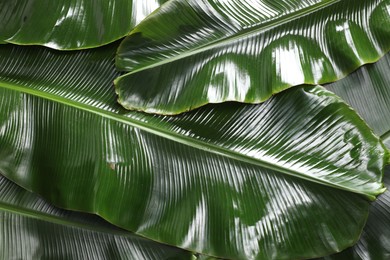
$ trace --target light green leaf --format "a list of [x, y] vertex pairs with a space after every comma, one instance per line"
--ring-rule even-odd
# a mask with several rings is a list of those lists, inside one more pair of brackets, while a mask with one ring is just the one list
[[265, 101], [272, 95], [295, 85], [325, 83], [335, 81], [365, 63], [374, 62], [390, 49], [390, 0], [280, 0], [276, 1], [262, 0], [227, 1], [223, 0], [173, 0], [168, 2], [138, 25], [119, 47], [116, 63], [119, 69], [130, 72], [116, 80], [116, 87], [120, 102], [125, 108], [145, 111], [150, 113], [175, 114], [196, 108], [209, 103], [218, 103], [226, 101], [236, 101], [250, 103], [257, 103]]
[[90, 1], [78, 0], [57, 1], [49, 0], [0, 0], [0, 42], [7, 42], [25, 45], [42, 45], [56, 49], [77, 49], [90, 48], [106, 44], [114, 41], [128, 34], [133, 27], [138, 23], [147, 15], [168, 0], [94, 0]]
[[0, 259], [149, 259], [196, 259], [191, 253], [178, 249], [147, 240], [113, 226], [94, 215], [72, 212], [59, 209], [48, 203], [38, 196], [23, 189], [0, 175]]
[[260, 105], [227, 104], [209, 107], [176, 117], [166, 117], [126, 111], [117, 104], [112, 89], [112, 80], [119, 75], [115, 70], [113, 59], [117, 44], [96, 50], [60, 53], [42, 48], [0, 47], [0, 136], [0, 171], [23, 187], [37, 192], [60, 207], [95, 213], [117, 225], [157, 241], [209, 255], [230, 258], [282, 259], [315, 257], [342, 250], [356, 242], [366, 220], [369, 205], [364, 196], [372, 199], [383, 191], [382, 171], [388, 156], [383, 145], [354, 111], [333, 94], [318, 86], [291, 89]]

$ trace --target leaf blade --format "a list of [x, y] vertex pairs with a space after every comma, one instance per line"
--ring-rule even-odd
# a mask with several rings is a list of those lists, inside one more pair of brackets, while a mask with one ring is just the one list
[[[279, 125], [270, 116], [271, 107], [288, 106], [292, 112], [306, 110], [300, 106], [289, 107], [288, 98], [300, 97], [311, 109], [318, 108], [318, 120], [332, 114], [340, 116], [346, 123], [343, 130], [329, 118], [325, 123], [330, 135], [342, 138], [347, 130], [358, 131], [350, 136], [355, 144], [363, 144], [365, 152], [377, 153], [375, 167], [375, 181], [367, 186], [372, 194], [381, 193], [381, 169], [385, 160], [383, 145], [348, 107], [332, 94], [320, 87], [294, 88], [263, 105], [249, 106], [237, 104], [211, 107], [174, 118], [125, 111], [115, 101], [115, 95], [111, 90], [111, 79], [118, 75], [112, 65], [116, 44], [101, 49], [75, 53], [60, 53], [41, 48], [20, 48], [13, 46], [3, 46], [4, 66], [0, 66], [2, 121], [0, 129], [1, 154], [0, 169], [5, 175], [23, 186], [39, 193], [61, 207], [97, 213], [115, 224], [152, 239], [206, 254], [230, 258], [269, 258], [312, 257], [343, 249], [356, 241], [367, 217], [368, 203], [361, 195], [336, 189], [284, 174], [268, 168], [232, 158], [213, 149], [218, 146], [257, 160], [261, 150], [265, 151], [272, 138], [264, 137], [264, 144], [258, 147], [245, 139], [258, 138], [267, 131], [261, 127], [290, 132], [286, 140], [275, 138], [276, 148], [288, 144], [293, 146], [294, 124], [286, 124], [290, 114], [280, 114]], [[299, 163], [306, 163], [309, 175], [315, 168], [332, 174], [331, 164], [320, 165], [313, 145]], [[357, 190], [362, 185], [353, 182], [361, 178], [372, 177], [357, 173], [344, 180]], [[270, 148], [267, 152], [276, 155], [281, 164], [292, 156]], [[320, 154], [321, 158], [328, 156], [331, 162], [333, 149]], [[334, 149], [338, 155], [350, 155], [338, 146]], [[305, 133], [299, 128], [295, 134], [303, 141]], [[302, 226], [307, 224], [310, 235], [304, 236]], [[348, 167], [334, 163], [337, 182], [337, 169]], [[214, 144], [200, 149], [193, 144]], [[179, 142], [177, 136], [185, 140], [193, 139], [192, 143]], [[352, 119], [347, 119], [339, 110], [352, 115]], [[277, 124], [258, 122], [266, 118]], [[240, 126], [251, 123], [256, 127], [240, 128]], [[313, 125], [313, 134], [320, 128]], [[299, 118], [309, 120], [305, 113]], [[317, 132], [323, 138], [328, 136]]]
[[0, 30], [0, 42], [6, 42], [24, 45], [43, 45], [55, 49], [68, 50], [92, 48], [110, 43], [123, 37], [138, 23], [147, 15], [159, 6], [165, 0], [141, 1], [131, 1], [127, 0], [115, 1], [103, 1], [99, 0], [91, 2], [79, 1], [78, 0], [57, 2], [44, 0], [34, 1], [0, 1], [0, 22], [2, 26]]
[[[365, 66], [360, 69], [343, 80], [331, 84], [326, 87], [340, 96], [356, 110], [372, 128], [379, 137], [380, 135], [389, 150], [390, 147], [390, 141], [387, 134], [390, 129], [390, 121], [389, 114], [390, 108], [388, 102], [390, 93], [390, 89], [388, 83], [390, 79], [389, 73], [390, 69], [390, 55], [386, 54], [381, 60], [374, 64]], [[325, 257], [324, 259], [387, 259], [390, 255], [390, 248], [387, 242], [390, 238], [390, 191], [387, 189], [371, 206], [368, 220], [361, 237], [357, 244], [341, 253]], [[386, 166], [384, 177], [384, 181], [387, 187], [390, 185], [390, 168]]]
[[[374, 62], [390, 49], [386, 38], [389, 32], [382, 25], [390, 22], [390, 17], [387, 11], [388, 1], [359, 1], [352, 4], [347, 1], [279, 1], [275, 3], [260, 1], [244, 1], [226, 4], [216, 0], [208, 1], [171, 1], [147, 18], [124, 40], [119, 48], [116, 63], [118, 68], [130, 72], [115, 80], [119, 101], [125, 108], [161, 114], [178, 114], [211, 103], [234, 101], [249, 103], [259, 103], [265, 101], [274, 94], [292, 86], [303, 84], [320, 84], [335, 81], [365, 63]], [[231, 16], [232, 9], [243, 16], [235, 21]], [[169, 16], [170, 26], [157, 27], [156, 24], [167, 22]], [[171, 16], [179, 10], [183, 10], [179, 15]], [[234, 34], [245, 32], [237, 38]], [[247, 14], [249, 22], [244, 19]]]
[[62, 258], [83, 259], [93, 257], [97, 259], [105, 259], [109, 258], [122, 259], [159, 259], [173, 257], [178, 257], [182, 259], [194, 259], [191, 253], [141, 238], [107, 223], [96, 216], [66, 211], [56, 208], [38, 196], [23, 189], [0, 175], [0, 216], [1, 220], [0, 229], [0, 245], [2, 249], [0, 255], [2, 259], [25, 259], [30, 257], [37, 258]]

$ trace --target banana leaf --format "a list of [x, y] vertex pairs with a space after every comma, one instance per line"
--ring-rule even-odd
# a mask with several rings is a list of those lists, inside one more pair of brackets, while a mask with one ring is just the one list
[[119, 95], [119, 101], [125, 108], [163, 114], [176, 114], [196, 108], [209, 103], [218, 103], [226, 101], [236, 101], [250, 103], [261, 103], [276, 93], [296, 85], [329, 83], [343, 77], [363, 64], [377, 61], [386, 52], [390, 50], [390, 0], [280, 0], [276, 1], [262, 0], [227, 1], [223, 0], [173, 0], [168, 2], [140, 23], [124, 41], [119, 48], [116, 64], [119, 69], [130, 72], [116, 79], [116, 90]]
[[17, 44], [28, 45], [43, 45], [52, 48], [65, 50], [91, 48], [112, 42], [128, 34], [134, 26], [166, 0], [95, 0], [91, 1], [75, 0], [60, 1], [46, 0], [0, 0], [0, 43], [8, 42]]
[[390, 64], [390, 54], [387, 54], [375, 64], [364, 66], [354, 73], [344, 79], [326, 86], [327, 89], [335, 93], [341, 97], [357, 111], [358, 113], [365, 121], [383, 141], [390, 149]]
[[[338, 94], [355, 109], [374, 130], [377, 135], [380, 135], [387, 147], [390, 149], [390, 106], [389, 102], [390, 98], [390, 54], [386, 54], [384, 58], [372, 65], [365, 66], [360, 69], [346, 78], [342, 80], [327, 86], [328, 89]], [[383, 260], [390, 259], [390, 191], [388, 188], [371, 206], [368, 220], [361, 237], [358, 243], [350, 249], [346, 250], [339, 254], [326, 257], [326, 259], [350, 259], [363, 260], [368, 259]], [[387, 167], [384, 177], [384, 181], [387, 187], [390, 187], [390, 167]]]
[[189, 252], [147, 240], [113, 226], [94, 215], [63, 210], [59, 209], [48, 203], [38, 196], [23, 189], [0, 175], [0, 259], [146, 259], [150, 260], [171, 259], [195, 259], [194, 255]]
[[388, 160], [388, 153], [384, 146], [356, 113], [335, 95], [320, 86], [293, 88], [259, 105], [234, 104], [214, 105], [175, 117], [159, 116], [127, 111], [117, 104], [112, 82], [118, 75], [114, 65], [116, 43], [107, 47], [79, 52], [59, 52], [45, 48], [35, 47], [24, 48], [10, 45], [0, 46], [0, 172], [26, 189], [36, 192], [56, 205], [64, 208], [98, 214], [111, 223], [153, 240], [207, 255], [237, 259], [281, 259], [317, 257], [340, 251], [356, 242], [366, 221], [369, 208], [369, 201], [384, 191], [382, 180], [383, 167]]
[[[386, 189], [386, 192], [382, 195], [371, 205], [368, 220], [358, 243], [351, 248], [347, 249], [340, 253], [328, 256], [323, 258], [325, 260], [364, 260], [368, 259], [377, 260], [385, 260], [390, 259], [390, 191]], [[384, 181], [387, 187], [390, 187], [390, 168], [389, 165], [386, 169], [384, 177]]]

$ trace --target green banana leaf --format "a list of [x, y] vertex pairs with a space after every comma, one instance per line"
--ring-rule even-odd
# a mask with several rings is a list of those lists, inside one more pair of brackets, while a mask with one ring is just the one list
[[118, 51], [116, 65], [121, 70], [130, 72], [116, 79], [116, 89], [119, 96], [119, 101], [125, 108], [163, 114], [176, 114], [196, 108], [209, 103], [218, 103], [226, 101], [236, 101], [250, 103], [257, 103], [265, 101], [272, 95], [295, 85], [328, 83], [343, 77], [363, 64], [377, 61], [386, 52], [390, 49], [390, 0], [280, 0], [276, 1], [260, 0], [227, 1], [223, 0], [173, 0], [168, 2], [139, 24], [123, 42]]
[[[360, 239], [356, 245], [338, 254], [328, 256], [323, 258], [325, 260], [346, 260], [344, 259], [353, 260], [364, 260], [368, 259], [377, 260], [385, 260], [390, 259], [390, 191], [388, 190], [383, 194], [371, 206], [368, 220]], [[390, 187], [390, 167], [386, 167], [384, 178], [384, 181], [387, 187]]]
[[54, 204], [63, 208], [95, 213], [114, 224], [151, 239], [207, 255], [238, 259], [269, 259], [310, 258], [340, 251], [356, 242], [366, 221], [370, 199], [383, 192], [382, 170], [389, 157], [385, 147], [354, 111], [335, 95], [319, 86], [290, 89], [260, 105], [228, 104], [214, 105], [175, 117], [158, 116], [127, 111], [117, 104], [111, 81], [119, 75], [114, 66], [114, 57], [117, 43], [103, 48], [79, 52], [61, 52], [39, 47], [22, 48], [10, 45], [0, 46], [0, 172], [25, 188], [40, 194]]
[[[372, 65], [365, 66], [360, 69], [346, 78], [342, 80], [327, 86], [328, 89], [338, 94], [354, 108], [374, 130], [377, 135], [380, 135], [387, 147], [390, 149], [390, 84], [390, 54], [386, 54], [384, 58]], [[328, 257], [325, 259], [359, 259], [363, 260], [368, 259], [382, 260], [390, 259], [390, 191], [388, 188], [385, 193], [380, 196], [371, 206], [368, 221], [360, 239], [356, 246], [339, 254]], [[384, 177], [384, 181], [387, 187], [390, 187], [390, 167], [387, 167]]]
[[335, 93], [341, 97], [356, 110], [367, 123], [390, 149], [390, 65], [390, 54], [387, 54], [375, 64], [364, 66], [354, 73], [340, 81], [327, 85], [327, 89]]
[[0, 42], [7, 42], [25, 45], [43, 45], [51, 48], [64, 50], [90, 48], [103, 45], [114, 41], [128, 34], [135, 25], [139, 23], [142, 19], [167, 0], [95, 0], [91, 1], [75, 0], [60, 1], [46, 0], [0, 0]]
[[0, 175], [0, 259], [149, 259], [196, 259], [193, 255], [189, 252], [144, 239], [111, 225], [94, 215], [72, 212], [59, 209], [48, 203], [38, 196], [23, 189]]

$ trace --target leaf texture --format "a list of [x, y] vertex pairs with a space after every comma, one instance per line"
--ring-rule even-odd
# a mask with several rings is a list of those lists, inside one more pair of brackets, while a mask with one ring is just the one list
[[196, 259], [191, 253], [175, 248], [147, 240], [113, 226], [94, 215], [72, 212], [59, 209], [48, 203], [38, 196], [23, 189], [0, 175], [0, 259], [149, 259]]
[[[365, 66], [341, 81], [329, 85], [326, 87], [339, 95], [358, 111], [358, 112], [373, 129], [378, 136], [379, 134], [386, 145], [390, 150], [390, 106], [389, 102], [390, 98], [390, 54], [388, 54], [375, 64]], [[361, 237], [358, 243], [353, 247], [338, 254], [327, 257], [324, 259], [354, 259], [358, 260], [375, 259], [381, 259], [385, 260], [390, 258], [390, 191], [388, 188], [371, 206], [368, 220]], [[387, 187], [390, 187], [390, 167], [387, 166], [384, 177], [384, 181]]]
[[344, 79], [329, 85], [327, 85], [327, 89], [334, 92], [341, 97], [356, 110], [374, 131], [384, 142], [390, 149], [390, 72], [390, 55], [386, 54], [381, 60], [374, 64], [365, 66]]
[[350, 108], [333, 94], [320, 87], [295, 88], [278, 95], [261, 105], [228, 104], [208, 107], [176, 117], [155, 116], [136, 112], [128, 112], [116, 103], [111, 83], [116, 76], [113, 60], [117, 44], [96, 50], [61, 53], [40, 48], [20, 48], [13, 46], [1, 46], [0, 83], [0, 170], [6, 176], [26, 188], [37, 192], [55, 204], [65, 208], [96, 213], [112, 223], [157, 241], [209, 255], [237, 259], [282, 259], [315, 257], [342, 250], [356, 242], [366, 220], [369, 203], [361, 195], [372, 198], [382, 192], [382, 170], [388, 156], [382, 143]]
[[209, 103], [218, 103], [226, 101], [236, 101], [248, 103], [258, 103], [266, 100], [276, 93], [295, 85], [328, 83], [343, 77], [363, 64], [376, 61], [390, 49], [390, 12], [390, 0], [384, 0], [303, 0], [280, 0], [276, 1], [260, 0], [229, 1], [221, 0], [173, 0], [168, 2], [138, 25], [122, 43], [118, 51], [116, 62], [118, 68], [129, 72], [116, 80], [116, 89], [119, 96], [119, 101], [125, 108], [161, 114], [176, 114], [196, 108]]
[[[365, 260], [369, 259], [376, 260], [385, 260], [390, 258], [390, 206], [390, 192], [388, 189], [384, 194], [379, 197], [377, 201], [373, 202], [371, 206], [368, 220], [360, 239], [356, 245], [338, 254], [331, 255], [323, 258], [325, 260], [343, 260], [347, 259], [354, 260]], [[387, 187], [390, 187], [390, 167], [387, 167], [384, 176], [384, 181]]]
[[11, 0], [0, 0], [0, 42], [7, 42], [25, 45], [42, 45], [56, 49], [77, 49], [90, 48], [103, 45], [114, 41], [128, 34], [134, 26], [166, 0], [95, 0], [91, 1], [77, 0]]

